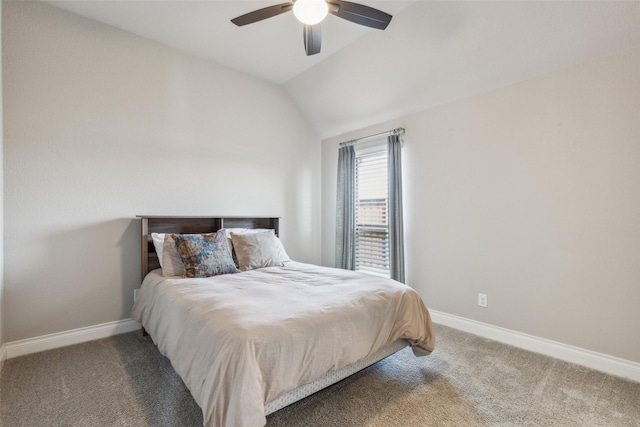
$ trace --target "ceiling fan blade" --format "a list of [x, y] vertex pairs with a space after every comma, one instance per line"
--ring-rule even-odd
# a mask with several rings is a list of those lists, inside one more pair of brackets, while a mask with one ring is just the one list
[[360, 4], [341, 0], [329, 0], [329, 13], [349, 21], [369, 27], [382, 30], [386, 29], [393, 16], [374, 8]]
[[276, 16], [289, 11], [293, 9], [293, 2], [289, 2], [280, 4], [263, 8], [243, 15], [235, 18], [230, 21], [238, 26], [242, 26], [253, 23]]
[[314, 55], [320, 52], [321, 48], [321, 28], [319, 23], [314, 25], [304, 25], [303, 34], [305, 49], [307, 56]]

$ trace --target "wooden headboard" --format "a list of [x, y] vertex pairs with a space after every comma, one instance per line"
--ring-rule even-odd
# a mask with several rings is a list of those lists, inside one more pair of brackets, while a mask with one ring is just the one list
[[279, 235], [279, 217], [207, 217], [185, 216], [176, 217], [172, 216], [152, 216], [138, 215], [142, 222], [142, 278], [144, 278], [148, 272], [161, 267], [159, 262], [151, 236], [152, 233], [164, 233], [187, 234], [209, 233], [214, 232], [222, 228], [257, 228], [274, 229], [276, 234]]

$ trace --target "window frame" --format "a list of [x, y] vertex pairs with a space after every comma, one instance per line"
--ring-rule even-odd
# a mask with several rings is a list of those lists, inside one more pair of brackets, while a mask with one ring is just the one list
[[[355, 270], [377, 276], [390, 278], [389, 229], [389, 215], [388, 158], [386, 138], [376, 138], [376, 140], [370, 141], [355, 148], [355, 189], [354, 193], [355, 215], [356, 220], [354, 241], [355, 247]], [[384, 206], [381, 214], [384, 219], [384, 224], [360, 223], [359, 219], [362, 214], [361, 210], [362, 200], [376, 200], [380, 197], [372, 197], [368, 199], [360, 199], [361, 159], [366, 158], [379, 157], [383, 157], [384, 167]]]

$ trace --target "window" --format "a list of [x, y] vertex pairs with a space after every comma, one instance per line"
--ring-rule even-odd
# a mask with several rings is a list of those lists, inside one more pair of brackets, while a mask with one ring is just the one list
[[[401, 144], [400, 135], [404, 135], [404, 128], [399, 128], [384, 133], [342, 143], [338, 151], [336, 206], [336, 236], [335, 265], [339, 268], [361, 271], [386, 277], [404, 283], [404, 253], [402, 216], [402, 187]], [[366, 145], [362, 144], [365, 139], [369, 141]]]
[[387, 163], [387, 150], [385, 144], [356, 151], [355, 184], [355, 211], [356, 221], [355, 244], [355, 270], [385, 277], [390, 277], [389, 258], [388, 190]]

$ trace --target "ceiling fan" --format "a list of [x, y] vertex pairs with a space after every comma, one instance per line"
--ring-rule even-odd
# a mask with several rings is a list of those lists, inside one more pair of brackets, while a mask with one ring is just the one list
[[357, 24], [377, 29], [384, 30], [392, 19], [391, 15], [371, 7], [356, 3], [339, 0], [293, 0], [288, 2], [263, 8], [232, 19], [231, 22], [238, 26], [242, 26], [270, 18], [293, 10], [294, 16], [304, 24], [303, 33], [303, 40], [307, 56], [319, 53], [321, 48], [321, 34], [320, 23], [328, 13]]

